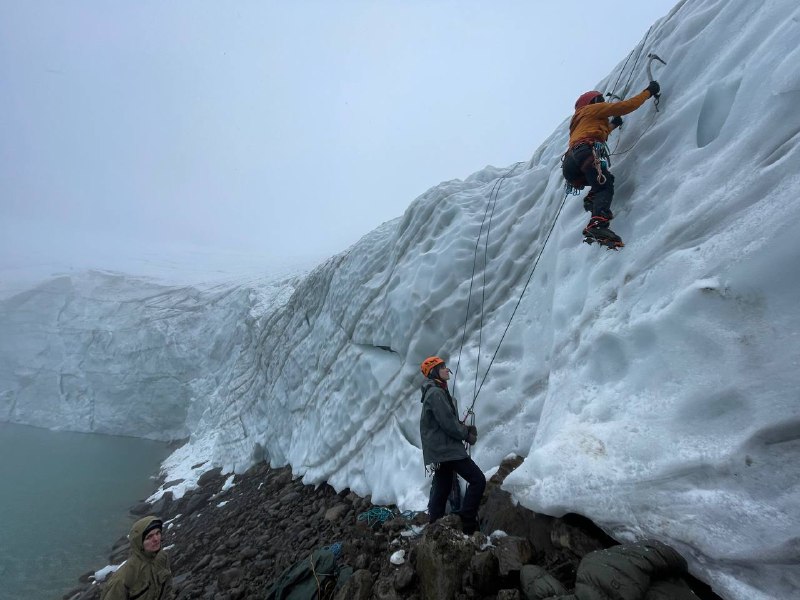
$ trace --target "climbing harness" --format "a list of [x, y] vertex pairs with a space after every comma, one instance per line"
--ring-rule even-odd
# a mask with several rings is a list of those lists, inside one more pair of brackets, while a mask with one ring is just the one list
[[[606, 178], [603, 173], [603, 169], [609, 169], [611, 165], [609, 148], [606, 143], [595, 141], [592, 146], [592, 163], [597, 173], [597, 182], [601, 185], [605, 184]], [[579, 195], [587, 183], [581, 174], [581, 179], [572, 181], [565, 179], [564, 192], [567, 195]], [[562, 167], [563, 172], [563, 163], [571, 153], [572, 149], [568, 149], [561, 157]], [[574, 157], [569, 158], [574, 161]]]
[[593, 146], [593, 164], [597, 173], [597, 183], [600, 185], [604, 185], [607, 179], [603, 173], [604, 168], [608, 169], [610, 166], [610, 159], [607, 145], [603, 142], [595, 142]]
[[425, 465], [425, 476], [427, 477], [430, 476], [431, 478], [440, 467], [440, 463], [436, 462], [437, 463], [431, 463], [427, 465]]

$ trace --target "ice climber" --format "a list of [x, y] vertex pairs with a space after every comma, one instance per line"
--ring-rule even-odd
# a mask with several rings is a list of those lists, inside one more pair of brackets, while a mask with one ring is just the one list
[[110, 578], [102, 595], [102, 600], [166, 600], [171, 597], [172, 575], [167, 554], [162, 548], [162, 521], [152, 515], [136, 521], [133, 525], [128, 536], [131, 549], [131, 555]]
[[481, 470], [469, 456], [463, 442], [473, 446], [477, 440], [477, 427], [464, 425], [458, 419], [456, 403], [448, 389], [450, 374], [444, 360], [434, 355], [421, 362], [421, 372], [426, 378], [422, 385], [422, 409], [420, 419], [420, 430], [424, 463], [433, 473], [432, 487], [428, 505], [429, 522], [433, 523], [444, 515], [447, 501], [456, 473], [467, 481], [468, 486], [458, 513], [461, 519], [464, 533], [470, 535], [476, 531], [479, 503], [486, 485], [486, 480]]
[[614, 176], [603, 159], [607, 154], [605, 143], [611, 131], [622, 125], [622, 115], [632, 112], [644, 104], [647, 99], [656, 96], [661, 92], [657, 81], [651, 81], [645, 90], [627, 100], [614, 103], [606, 103], [601, 92], [594, 90], [582, 94], [575, 103], [575, 111], [570, 124], [569, 150], [565, 153], [562, 165], [563, 176], [573, 188], [582, 189], [588, 184], [591, 188], [584, 200], [584, 209], [591, 212], [591, 219], [582, 232], [588, 242], [595, 241], [610, 247], [622, 246], [622, 239], [608, 227], [614, 216], [610, 208], [614, 192]]

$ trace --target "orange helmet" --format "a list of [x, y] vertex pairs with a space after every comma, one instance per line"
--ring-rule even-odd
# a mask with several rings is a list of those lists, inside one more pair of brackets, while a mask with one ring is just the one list
[[428, 377], [431, 371], [437, 366], [446, 363], [443, 359], [437, 356], [432, 356], [427, 358], [422, 362], [420, 367], [422, 374], [426, 377]]
[[581, 95], [578, 99], [575, 104], [575, 110], [596, 102], [601, 102], [604, 100], [602, 92], [596, 90], [592, 90]]

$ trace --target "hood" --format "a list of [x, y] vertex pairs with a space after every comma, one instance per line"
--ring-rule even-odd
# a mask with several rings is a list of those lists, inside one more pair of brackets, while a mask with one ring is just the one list
[[151, 515], [143, 518], [137, 521], [133, 524], [128, 536], [132, 553], [137, 556], [145, 560], [152, 560], [158, 553], [145, 552], [143, 546], [143, 533], [153, 521], [160, 521], [159, 518]]
[[429, 388], [436, 385], [433, 380], [429, 379], [426, 379], [421, 385], [421, 402], [424, 402], [424, 398], [426, 393]]

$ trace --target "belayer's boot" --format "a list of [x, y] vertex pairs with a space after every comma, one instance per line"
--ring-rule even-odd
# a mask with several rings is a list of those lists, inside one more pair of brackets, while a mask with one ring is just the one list
[[584, 241], [590, 244], [596, 242], [610, 248], [616, 248], [624, 246], [621, 238], [608, 227], [610, 220], [604, 217], [598, 216], [593, 216], [585, 228], [583, 229]]

